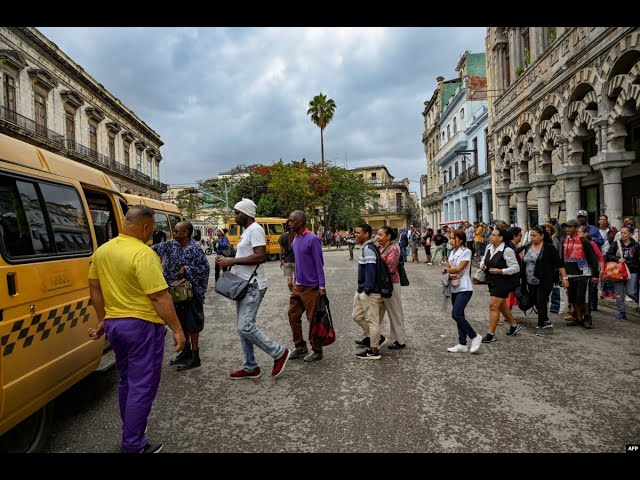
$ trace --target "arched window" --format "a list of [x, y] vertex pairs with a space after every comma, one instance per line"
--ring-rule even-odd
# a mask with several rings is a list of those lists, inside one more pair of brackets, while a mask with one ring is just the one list
[[457, 119], [455, 116], [453, 119], [453, 134], [455, 135], [457, 131]]

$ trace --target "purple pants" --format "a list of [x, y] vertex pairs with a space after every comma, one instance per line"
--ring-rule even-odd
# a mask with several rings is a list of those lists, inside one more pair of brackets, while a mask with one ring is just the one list
[[120, 377], [118, 385], [120, 412], [123, 423], [122, 444], [123, 451], [131, 453], [137, 453], [144, 449], [148, 442], [145, 432], [148, 417], [159, 386], [163, 359], [164, 345], [164, 325], [134, 318], [120, 318], [116, 319], [105, 319], [104, 327], [106, 335], [114, 351], [116, 358], [116, 366]]

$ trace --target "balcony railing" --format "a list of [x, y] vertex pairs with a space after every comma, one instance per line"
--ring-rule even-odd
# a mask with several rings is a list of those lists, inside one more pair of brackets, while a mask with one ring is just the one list
[[367, 182], [370, 186], [375, 187], [395, 187], [397, 188], [406, 187], [405, 183], [386, 180], [374, 180], [372, 179]]
[[64, 137], [56, 132], [49, 129], [45, 126], [39, 124], [32, 120], [4, 107], [0, 107], [0, 118], [15, 125], [39, 136], [52, 141], [62, 146], [64, 141]]
[[167, 185], [146, 175], [139, 171], [131, 168], [77, 142], [68, 138], [66, 141], [66, 148], [71, 155], [79, 157], [86, 161], [92, 163], [112, 172], [122, 175], [148, 185], [164, 193], [168, 189]]
[[465, 179], [464, 177], [463, 183], [466, 183], [472, 180], [477, 177], [478, 177], [478, 173], [476, 167], [472, 166], [467, 169]]

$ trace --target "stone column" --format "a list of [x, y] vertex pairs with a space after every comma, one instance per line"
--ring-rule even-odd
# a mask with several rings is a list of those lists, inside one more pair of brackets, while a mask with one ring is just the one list
[[577, 213], [581, 208], [581, 178], [565, 178], [565, 189], [566, 211], [567, 220], [577, 218]]
[[635, 152], [610, 152], [600, 152], [595, 156], [591, 158], [590, 164], [596, 171], [600, 171], [603, 179], [604, 201], [605, 213], [608, 217], [611, 225], [619, 229], [622, 225], [623, 215], [622, 176], [622, 172], [623, 168], [631, 164], [635, 159]]
[[539, 224], [543, 224], [549, 222], [550, 218], [550, 186], [546, 185], [541, 186], [537, 186], [538, 206], [538, 212]]
[[461, 216], [460, 218], [469, 220], [468, 199], [468, 197], [464, 196], [461, 199]]
[[528, 230], [528, 217], [527, 200], [528, 190], [516, 191], [517, 222], [517, 225], [521, 228], [523, 232]]
[[503, 193], [497, 194], [498, 210], [498, 216], [497, 220], [501, 220], [507, 222], [508, 225], [510, 223], [509, 204], [509, 200], [511, 196], [511, 192], [507, 193]]
[[451, 220], [459, 220], [461, 217], [461, 204], [460, 199], [458, 199], [454, 201], [454, 218]]
[[610, 223], [618, 229], [622, 226], [623, 212], [622, 179], [622, 168], [618, 167], [612, 168], [605, 168], [601, 170], [603, 181], [604, 196], [605, 214], [608, 216]]
[[474, 194], [470, 194], [468, 197], [468, 220], [472, 223], [478, 220], [477, 212], [477, 208], [475, 196]]
[[490, 221], [490, 216], [491, 208], [489, 190], [482, 190], [482, 222], [488, 224]]

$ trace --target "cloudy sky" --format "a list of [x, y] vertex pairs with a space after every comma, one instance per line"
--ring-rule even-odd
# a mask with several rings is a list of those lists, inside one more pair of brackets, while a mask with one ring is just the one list
[[309, 101], [321, 91], [338, 104], [333, 120], [325, 130], [325, 160], [350, 168], [384, 163], [396, 179], [407, 177], [417, 180], [427, 170], [422, 142], [424, 101], [430, 99], [440, 74], [447, 79], [456, 77], [455, 67], [463, 51], [484, 51], [485, 28], [481, 27], [292, 28], [98, 28], [38, 28], [95, 79], [130, 108], [162, 137], [161, 181], [170, 184], [187, 184], [219, 173], [239, 164], [270, 163], [281, 158], [287, 162], [304, 158], [312, 162], [320, 162], [320, 131], [306, 114]]

